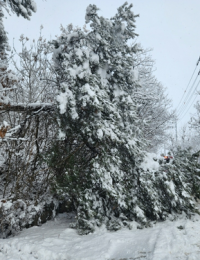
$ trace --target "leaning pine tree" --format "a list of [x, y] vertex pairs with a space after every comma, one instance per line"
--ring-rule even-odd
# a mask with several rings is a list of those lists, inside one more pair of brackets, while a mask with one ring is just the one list
[[[141, 170], [139, 165], [143, 159], [146, 141], [143, 136], [144, 123], [138, 116], [138, 104], [137, 99], [139, 86], [135, 69], [137, 46], [131, 43], [135, 38], [135, 16], [131, 10], [132, 5], [126, 3], [118, 9], [117, 13], [112, 19], [106, 19], [97, 15], [98, 8], [94, 5], [89, 5], [86, 11], [86, 22], [90, 24], [91, 30], [75, 28], [70, 24], [66, 29], [62, 27], [62, 34], [54, 42], [54, 52], [53, 59], [57, 82], [60, 92], [57, 98], [59, 111], [57, 115], [57, 119], [60, 129], [59, 140], [56, 141], [48, 152], [47, 160], [55, 176], [53, 184], [54, 192], [67, 200], [71, 208], [75, 209], [77, 213], [77, 221], [74, 226], [83, 234], [93, 231], [95, 227], [104, 223], [108, 229], [116, 230], [125, 225], [129, 226], [130, 220], [136, 220], [143, 225], [147, 224], [149, 219], [162, 219], [176, 211], [184, 202], [184, 197], [172, 204], [165, 204], [167, 197], [171, 200], [176, 197], [177, 191], [176, 182], [170, 174], [163, 172], [162, 168], [158, 173]], [[188, 205], [192, 205], [189, 201]]]
[[117, 229], [136, 217], [142, 220], [143, 216], [136, 200], [136, 168], [143, 156], [143, 146], [145, 142], [142, 138], [142, 133], [139, 127], [141, 123], [137, 115], [137, 106], [135, 94], [138, 87], [134, 69], [134, 55], [137, 50], [136, 45], [129, 46], [127, 42], [135, 38], [135, 16], [131, 10], [132, 5], [128, 6], [126, 3], [118, 9], [118, 13], [111, 19], [106, 19], [97, 15], [98, 8], [94, 5], [89, 5], [86, 12], [86, 22], [90, 23], [91, 31], [74, 28], [70, 24], [67, 29], [62, 28], [62, 35], [54, 41], [55, 51], [53, 56], [60, 92], [57, 98], [59, 106], [59, 123], [63, 140], [54, 145], [49, 156], [50, 166], [56, 170], [56, 180], [54, 186], [57, 192], [68, 197], [73, 204], [77, 212], [77, 227], [82, 230], [92, 231], [95, 225], [106, 223], [108, 229]]

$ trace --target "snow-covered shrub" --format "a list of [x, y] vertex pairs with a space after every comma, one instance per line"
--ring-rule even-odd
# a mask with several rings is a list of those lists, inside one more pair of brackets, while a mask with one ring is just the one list
[[[192, 212], [198, 212], [196, 206], [195, 199], [200, 199], [200, 167], [198, 160], [199, 153], [193, 154], [188, 150], [182, 150], [179, 148], [174, 154], [174, 159], [167, 163], [163, 160], [156, 161], [149, 158], [150, 153], [146, 156], [148, 163], [141, 163], [142, 168], [138, 169], [136, 193], [135, 194], [135, 198], [140, 209], [139, 213], [141, 217], [143, 214], [143, 221], [142, 225], [148, 225], [148, 222], [152, 220], [164, 220], [168, 217], [176, 217], [184, 211], [189, 217]], [[142, 221], [136, 217], [135, 219], [140, 222]]]
[[182, 149], [181, 147], [178, 147], [174, 153], [174, 164], [179, 174], [183, 180], [186, 184], [184, 187], [188, 193], [194, 197], [196, 199], [200, 199], [200, 165], [199, 163], [200, 151], [199, 151], [195, 153], [193, 152], [193, 148]]
[[33, 201], [27, 200], [23, 200], [19, 199], [15, 201], [2, 199], [0, 202], [0, 238], [5, 238], [11, 235], [15, 235], [18, 232], [23, 228], [27, 228], [36, 225], [40, 225], [51, 219], [55, 217], [56, 211], [58, 207], [58, 201], [50, 197], [49, 198], [40, 202], [37, 206], [33, 204]]

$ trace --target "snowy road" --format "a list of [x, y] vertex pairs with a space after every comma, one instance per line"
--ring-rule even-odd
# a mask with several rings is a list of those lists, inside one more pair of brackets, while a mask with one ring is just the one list
[[173, 222], [169, 221], [158, 223], [151, 228], [143, 229], [136, 229], [136, 225], [130, 230], [124, 229], [117, 232], [109, 232], [102, 228], [98, 229], [95, 233], [85, 236], [78, 236], [75, 230], [68, 228], [69, 220], [66, 219], [66, 215], [62, 214], [54, 221], [50, 221], [40, 227], [35, 227], [22, 231], [18, 236], [4, 240], [0, 239], [0, 260], [85, 260], [143, 260], [200, 260], [200, 216], [195, 216], [192, 221], [185, 218]]

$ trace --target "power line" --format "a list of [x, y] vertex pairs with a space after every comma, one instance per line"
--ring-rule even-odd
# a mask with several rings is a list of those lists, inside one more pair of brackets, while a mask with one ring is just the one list
[[200, 70], [196, 78], [195, 79], [195, 80], [192, 85], [192, 86], [189, 90], [188, 94], [185, 99], [185, 100], [184, 104], [183, 102], [181, 106], [180, 105], [184, 97], [184, 94], [185, 96], [187, 90], [194, 75], [198, 65], [200, 61], [200, 56], [199, 59], [198, 59], [194, 70], [190, 79], [184, 92], [182, 96], [176, 109], [176, 110], [178, 114], [182, 111], [181, 110], [185, 103], [186, 101], [187, 103], [188, 96], [192, 90], [193, 87], [200, 72]]
[[[179, 117], [183, 112], [184, 114], [184, 112], [187, 108], [188, 104], [189, 104], [191, 99], [195, 92], [198, 86], [198, 83], [196, 86], [194, 89], [194, 91], [193, 88], [196, 82], [198, 75], [199, 77], [200, 72], [200, 70], [194, 81], [189, 91], [187, 96], [179, 109], [179, 111], [177, 113]], [[192, 93], [192, 89], [193, 91]]]
[[[199, 85], [200, 82], [200, 80], [194, 89], [192, 93], [191, 93], [187, 103], [183, 110], [181, 111], [180, 112], [178, 116], [179, 116], [185, 112], [192, 98], [195, 93], [195, 92], [197, 89]], [[194, 101], [193, 99], [193, 101], [192, 104]]]
[[[183, 119], [190, 109], [191, 107], [194, 103], [198, 96], [199, 95], [196, 95], [191, 104], [188, 108], [187, 111], [185, 111], [184, 115], [182, 112], [183, 117], [182, 115], [181, 120]], [[199, 81], [193, 93], [193, 95], [198, 86], [200, 82], [200, 81]], [[179, 117], [181, 115], [180, 113]]]
[[200, 59], [200, 56], [199, 58], [196, 65], [191, 77], [187, 85], [186, 89], [183, 93], [182, 97], [179, 102], [177, 107], [176, 110], [178, 110], [178, 108], [181, 102], [182, 101], [185, 94], [188, 88], [193, 77], [199, 63]]

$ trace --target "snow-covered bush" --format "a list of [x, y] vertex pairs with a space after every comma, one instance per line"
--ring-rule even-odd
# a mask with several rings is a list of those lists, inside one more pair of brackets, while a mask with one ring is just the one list
[[45, 197], [43, 201], [36, 205], [33, 204], [33, 201], [19, 199], [14, 201], [10, 200], [6, 200], [4, 199], [0, 200], [0, 238], [5, 238], [11, 235], [15, 235], [18, 232], [23, 228], [27, 228], [36, 225], [40, 225], [51, 219], [55, 217], [56, 211], [58, 207], [58, 202], [50, 197], [47, 199]]
[[164, 220], [169, 217], [173, 219], [183, 212], [185, 212], [189, 217], [192, 212], [198, 212], [196, 205], [195, 200], [200, 198], [200, 165], [198, 162], [199, 153], [192, 154], [190, 150], [182, 150], [179, 148], [174, 154], [174, 159], [168, 163], [164, 160], [159, 160], [153, 159], [153, 154], [151, 160], [149, 154], [147, 156], [138, 171], [138, 179], [137, 192], [135, 196], [144, 218], [143, 224], [148, 225], [149, 220]]
[[199, 163], [200, 151], [194, 153], [192, 148], [183, 149], [179, 146], [174, 153], [174, 164], [178, 173], [178, 174], [182, 180], [186, 185], [184, 187], [188, 193], [196, 199], [200, 199], [200, 165]]

